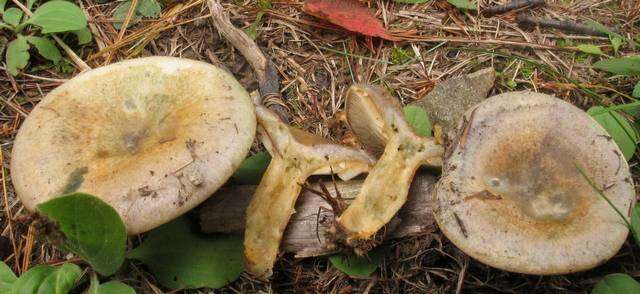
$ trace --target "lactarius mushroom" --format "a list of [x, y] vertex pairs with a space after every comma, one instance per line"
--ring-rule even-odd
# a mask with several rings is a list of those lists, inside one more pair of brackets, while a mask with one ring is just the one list
[[347, 180], [361, 173], [369, 170], [375, 160], [362, 151], [339, 145], [317, 136], [289, 126], [282, 122], [275, 113], [262, 106], [256, 106], [256, 113], [259, 123], [259, 134], [261, 140], [273, 157], [251, 201], [247, 210], [245, 237], [245, 253], [248, 271], [255, 276], [265, 279], [271, 276], [273, 265], [277, 257], [280, 243], [285, 229], [293, 211], [296, 200], [305, 181], [310, 175], [336, 173], [340, 178]]
[[443, 147], [436, 144], [434, 139], [416, 135], [405, 120], [397, 100], [381, 89], [373, 86], [363, 85], [354, 85], [347, 91], [347, 111], [351, 126], [355, 122], [375, 126], [372, 130], [379, 133], [386, 143], [383, 154], [369, 173], [357, 197], [339, 218], [338, 223], [341, 230], [346, 236], [347, 243], [351, 245], [357, 245], [359, 241], [369, 239], [381, 228], [388, 223], [406, 201], [408, 190], [417, 169], [423, 165], [441, 166], [442, 161]]
[[635, 193], [628, 165], [617, 146], [603, 128], [583, 111], [564, 101], [547, 95], [530, 92], [514, 92], [491, 97], [470, 110], [460, 121], [456, 138], [448, 148], [442, 177], [436, 189], [438, 207], [434, 214], [442, 231], [455, 245], [475, 259], [497, 268], [520, 273], [544, 275], [575, 272], [592, 268], [612, 257], [620, 248], [629, 233], [624, 221], [589, 182], [590, 180], [627, 218], [635, 202]]
[[253, 104], [248, 94], [232, 76], [210, 64], [183, 59], [164, 57], [152, 57], [125, 61], [80, 74], [51, 92], [35, 107], [20, 129], [13, 147], [11, 174], [17, 194], [28, 209], [35, 210], [37, 205], [62, 194], [79, 191], [95, 195], [117, 209], [130, 234], [143, 232], [169, 221], [194, 207], [207, 198], [228, 179], [246, 156], [255, 135], [256, 123]]

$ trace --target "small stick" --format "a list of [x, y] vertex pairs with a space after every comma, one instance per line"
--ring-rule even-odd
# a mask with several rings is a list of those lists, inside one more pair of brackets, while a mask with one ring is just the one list
[[569, 21], [561, 21], [552, 19], [542, 18], [537, 17], [523, 14], [517, 14], [516, 20], [519, 26], [524, 27], [531, 27], [536, 26], [545, 27], [549, 27], [557, 29], [564, 31], [595, 36], [607, 36], [607, 34], [598, 31], [588, 26], [581, 24]]
[[539, 6], [546, 5], [545, 0], [514, 0], [502, 5], [497, 5], [491, 6], [483, 10], [483, 13], [488, 16], [497, 15], [495, 14], [500, 14], [514, 10], [527, 7], [532, 8]]
[[215, 28], [226, 39], [241, 53], [253, 69], [258, 81], [261, 97], [262, 95], [261, 103], [276, 112], [283, 121], [288, 122], [289, 118], [286, 106], [282, 100], [279, 89], [280, 79], [277, 71], [272, 61], [265, 56], [255, 42], [242, 31], [233, 26], [219, 1], [220, 0], [208, 0], [207, 2]]

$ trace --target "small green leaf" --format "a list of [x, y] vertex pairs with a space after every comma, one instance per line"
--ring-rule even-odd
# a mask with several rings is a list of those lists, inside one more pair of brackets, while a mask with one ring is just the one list
[[38, 210], [57, 223], [65, 238], [64, 248], [78, 255], [92, 266], [94, 270], [106, 276], [113, 274], [123, 263], [127, 237], [125, 227], [116, 210], [101, 200], [93, 196], [81, 193], [74, 193], [52, 199], [38, 206]]
[[54, 270], [50, 275], [43, 280], [41, 285], [40, 285], [38, 293], [49, 293], [64, 294], [68, 293], [70, 289], [72, 289], [81, 276], [82, 272], [79, 266], [71, 263], [65, 263], [59, 267]]
[[203, 236], [193, 232], [188, 219], [181, 217], [150, 232], [142, 244], [128, 253], [127, 258], [139, 260], [148, 266], [160, 283], [169, 288], [176, 289], [199, 288], [203, 287], [220, 288], [237, 279], [243, 271], [244, 265], [243, 244], [242, 237], [218, 235], [212, 236]]
[[456, 7], [460, 9], [472, 10], [476, 10], [477, 8], [477, 6], [475, 2], [467, 0], [447, 0], [447, 2]]
[[615, 54], [618, 54], [619, 49], [623, 42], [623, 40], [617, 37], [610, 37], [610, 41]]
[[426, 137], [431, 136], [432, 132], [432, 125], [428, 116], [425, 110], [421, 107], [416, 106], [412, 105], [408, 105], [403, 108], [404, 116], [407, 122], [413, 129], [416, 134], [420, 136]]
[[254, 41], [257, 37], [257, 29], [258, 21], [254, 22], [248, 27], [244, 29], [245, 34]]
[[47, 38], [42, 37], [28, 36], [27, 41], [35, 47], [40, 55], [48, 60], [52, 61], [56, 64], [63, 58], [55, 43], [51, 40]]
[[136, 11], [141, 15], [145, 17], [156, 17], [160, 15], [161, 9], [161, 5], [155, 0], [140, 0]]
[[0, 12], [4, 12], [5, 6], [8, 0], [0, 0]]
[[250, 184], [255, 185], [259, 184], [260, 181], [270, 162], [271, 158], [268, 152], [259, 152], [244, 160], [243, 162], [233, 175], [233, 179], [236, 184], [241, 184], [248, 185]]
[[593, 64], [594, 67], [603, 70], [616, 74], [625, 75], [640, 75], [640, 56], [627, 56], [629, 57], [607, 59], [599, 61]]
[[618, 38], [622, 40], [628, 41], [631, 45], [632, 49], [635, 49], [635, 46], [640, 46], [640, 44], [639, 44], [633, 40], [625, 37], [613, 31], [607, 27], [600, 23], [592, 20], [587, 20], [586, 22], [587, 26], [591, 27], [597, 31], [607, 35], [611, 38]]
[[11, 75], [16, 76], [18, 73], [18, 69], [24, 69], [28, 62], [30, 56], [28, 52], [29, 48], [26, 38], [19, 34], [16, 39], [12, 41], [7, 45], [6, 54], [6, 58], [7, 70]]
[[66, 263], [59, 267], [47, 266], [37, 266], [30, 269], [25, 273], [23, 273], [13, 285], [11, 293], [41, 293], [64, 294], [68, 293], [74, 286], [79, 279], [83, 271], [76, 265], [71, 263]]
[[0, 261], [0, 293], [7, 293], [13, 288], [13, 284], [17, 281], [17, 278], [11, 269], [4, 262]]
[[30, 10], [31, 10], [34, 4], [35, 4], [37, 0], [27, 0], [27, 9]]
[[508, 80], [506, 84], [510, 89], [515, 89], [518, 85], [518, 83], [514, 80]]
[[87, 293], [88, 294], [136, 294], [135, 290], [129, 286], [121, 282], [117, 281], [112, 281], [102, 284], [99, 283], [98, 278], [94, 275], [91, 279], [91, 285]]
[[633, 210], [632, 210], [630, 223], [631, 227], [630, 229], [634, 238], [636, 245], [640, 246], [640, 204], [636, 204], [636, 205]]
[[576, 48], [585, 53], [595, 55], [604, 55], [604, 54], [598, 46], [590, 44], [581, 44], [577, 46], [578, 47]]
[[36, 25], [42, 28], [42, 33], [53, 33], [79, 30], [87, 26], [86, 17], [80, 8], [71, 2], [55, 0], [44, 3], [44, 4], [39, 7], [27, 21], [30, 24]]
[[3, 13], [3, 21], [8, 24], [9, 24], [14, 27], [18, 26], [20, 24], [23, 14], [24, 14], [22, 10], [18, 9], [18, 8], [13, 7], [8, 9]]
[[632, 94], [632, 96], [636, 98], [640, 98], [640, 81], [638, 81], [634, 87]]
[[71, 32], [77, 36], [78, 42], [79, 45], [83, 45], [88, 43], [92, 41], [93, 37], [91, 32], [88, 27], [79, 30], [76, 30]]
[[626, 160], [630, 160], [635, 152], [637, 139], [637, 134], [627, 119], [614, 110], [609, 110], [600, 106], [596, 106], [589, 109], [587, 113], [593, 117], [609, 134], [620, 148]]
[[618, 273], [610, 274], [604, 277], [593, 289], [591, 293], [594, 294], [635, 294], [640, 293], [640, 284], [635, 279], [630, 276], [626, 274]]
[[[123, 2], [116, 8], [113, 15], [114, 25], [114, 29], [120, 30], [121, 27], [126, 17], [131, 6], [132, 2], [130, 1]], [[131, 27], [137, 23], [141, 20], [142, 16], [135, 12], [134, 13], [129, 22], [127, 27]]]
[[338, 254], [330, 257], [330, 263], [344, 273], [352, 277], [365, 278], [370, 276], [378, 267], [384, 258], [386, 248], [382, 247], [377, 247], [365, 256], [360, 257], [353, 255], [348, 255]]

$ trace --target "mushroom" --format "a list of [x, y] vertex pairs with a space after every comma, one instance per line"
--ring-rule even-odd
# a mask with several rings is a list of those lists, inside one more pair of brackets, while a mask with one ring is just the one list
[[427, 138], [416, 135], [405, 120], [398, 102], [382, 89], [372, 86], [359, 84], [351, 86], [347, 93], [347, 110], [350, 124], [359, 123], [363, 125], [368, 124], [372, 127], [364, 134], [370, 134], [383, 138], [386, 143], [383, 153], [373, 168], [369, 173], [357, 197], [338, 219], [338, 225], [341, 232], [345, 234], [347, 244], [357, 247], [359, 242], [368, 240], [381, 228], [388, 223], [406, 201], [409, 188], [415, 173], [419, 167], [425, 164], [435, 166], [440, 166], [442, 162], [443, 147], [436, 144], [434, 138]]
[[245, 237], [245, 254], [248, 272], [259, 278], [266, 279], [272, 275], [272, 268], [278, 254], [280, 242], [288, 222], [294, 210], [294, 206], [301, 189], [307, 178], [312, 175], [335, 173], [342, 179], [347, 180], [361, 173], [369, 170], [375, 160], [365, 152], [333, 143], [321, 137], [288, 126], [272, 111], [261, 105], [256, 105], [256, 113], [259, 124], [258, 130], [261, 140], [272, 156], [272, 160], [263, 176], [247, 209]]
[[[450, 129], [454, 128], [457, 121], [468, 109], [485, 99], [495, 82], [495, 70], [491, 68], [485, 68], [469, 74], [455, 77], [440, 82], [426, 95], [410, 104], [423, 108], [427, 113], [434, 127], [434, 135], [439, 144], [443, 140], [442, 133], [448, 133]], [[375, 110], [375, 106], [371, 102], [359, 100], [346, 100], [346, 112], [350, 127], [364, 147], [378, 158], [382, 153], [387, 139], [382, 131], [384, 123], [380, 113]]]
[[116, 209], [122, 218], [130, 234], [142, 233], [171, 220], [201, 203], [223, 184], [244, 159], [251, 146], [255, 134], [256, 124], [253, 104], [248, 94], [234, 78], [223, 70], [203, 62], [167, 57], [150, 57], [125, 61], [82, 73], [49, 93], [33, 110], [20, 129], [13, 147], [11, 174], [17, 194], [26, 208], [33, 211], [38, 204], [63, 194], [78, 191], [96, 195]]
[[[457, 137], [448, 148], [442, 177], [435, 190], [438, 205], [435, 216], [441, 230], [458, 247], [473, 258], [497, 268], [513, 272], [542, 275], [571, 273], [592, 268], [612, 257], [626, 240], [628, 229], [622, 219], [611, 206], [630, 214], [635, 202], [635, 193], [628, 165], [619, 149], [604, 129], [584, 112], [571, 104], [551, 96], [526, 91], [501, 94], [490, 98], [468, 111], [458, 124]], [[604, 193], [611, 203], [604, 200], [600, 192]]]

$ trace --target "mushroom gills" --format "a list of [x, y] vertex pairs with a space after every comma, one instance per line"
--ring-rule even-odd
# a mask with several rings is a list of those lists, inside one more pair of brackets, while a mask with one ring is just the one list
[[[354, 85], [347, 92], [348, 105], [367, 105], [360, 107], [350, 107], [346, 111], [380, 111], [376, 113], [363, 115], [348, 115], [352, 120], [357, 117], [364, 118], [382, 117], [382, 135], [375, 135], [386, 139], [384, 152], [366, 178], [361, 191], [353, 202], [338, 219], [339, 230], [346, 235], [347, 244], [354, 246], [369, 239], [380, 229], [389, 222], [406, 201], [408, 190], [416, 170], [422, 165], [426, 164], [436, 166], [441, 166], [443, 148], [435, 143], [434, 138], [427, 138], [416, 135], [405, 121], [398, 102], [382, 89], [367, 85]], [[356, 123], [349, 121], [352, 125]]]
[[302, 186], [308, 177], [314, 174], [325, 174], [330, 171], [342, 177], [350, 177], [369, 170], [374, 160], [365, 152], [336, 144], [322, 138], [288, 126], [279, 119], [275, 113], [263, 106], [256, 106], [256, 112], [260, 126], [259, 131], [261, 141], [272, 155], [272, 159], [247, 209], [245, 237], [245, 254], [248, 272], [261, 279], [268, 279], [272, 274], [272, 268], [278, 255], [280, 243], [285, 229], [294, 210], [295, 203]]

